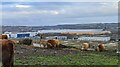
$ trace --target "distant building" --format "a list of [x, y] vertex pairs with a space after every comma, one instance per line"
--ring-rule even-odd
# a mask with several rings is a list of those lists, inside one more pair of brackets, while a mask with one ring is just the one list
[[33, 37], [38, 34], [36, 33], [38, 32], [7, 32], [3, 33], [6, 34], [10, 37], [8, 38], [22, 38], [29, 37]]
[[67, 36], [47, 36], [49, 37], [45, 37], [45, 39], [56, 39], [63, 40], [67, 40]]
[[108, 31], [103, 31], [103, 29], [59, 29], [57, 30], [38, 30], [38, 33], [45, 33], [43, 34], [50, 33], [55, 33], [53, 34], [57, 33], [68, 34], [68, 33], [71, 34], [75, 34], [79, 35], [80, 34], [91, 34], [89, 35], [98, 34], [110, 34], [112, 32]]
[[17, 36], [17, 38], [26, 37], [30, 37], [30, 34], [28, 33], [18, 33]]
[[110, 41], [110, 37], [79, 37], [78, 40], [89, 41]]
[[[59, 29], [57, 30], [39, 30], [38, 33], [40, 33], [43, 38], [44, 40], [44, 38], [47, 39], [60, 39], [64, 40], [68, 39], [73, 40], [78, 40], [93, 41], [109, 41], [110, 39], [110, 37], [105, 35], [112, 33], [109, 31], [103, 31], [103, 29]], [[81, 36], [83, 37], [80, 37]]]

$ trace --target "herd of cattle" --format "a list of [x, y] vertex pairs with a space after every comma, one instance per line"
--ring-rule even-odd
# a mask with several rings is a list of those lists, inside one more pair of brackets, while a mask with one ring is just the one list
[[[8, 39], [7, 35], [0, 35], [0, 47], [2, 51], [2, 63], [3, 67], [13, 67], [13, 63], [14, 49], [15, 48], [14, 45], [15, 44], [17, 43], [13, 40]], [[40, 43], [45, 45], [42, 46], [46, 47], [47, 45], [47, 48], [58, 48], [62, 46], [63, 46], [60, 42], [59, 40], [51, 39], [52, 40], [48, 40], [45, 42]], [[95, 50], [100, 51], [104, 51], [105, 49], [105, 48], [104, 44], [99, 44], [95, 49]], [[86, 43], [83, 43], [81, 49], [84, 50], [88, 50], [90, 48], [90, 44]]]
[[[47, 47], [48, 48], [59, 48], [63, 47], [61, 48], [66, 47], [68, 46], [61, 44], [59, 40], [53, 39], [51, 39], [46, 41], [44, 40], [39, 41], [42, 42], [37, 45], [36, 44], [38, 43], [34, 43], [32, 44], [36, 47], [41, 47], [41, 44], [43, 48]], [[98, 44], [97, 47], [93, 46], [94, 48], [94, 50], [102, 52], [100, 51], [102, 51], [106, 50], [105, 45], [101, 43], [102, 44]], [[86, 51], [90, 49], [91, 47], [92, 46], [88, 43], [82, 43], [82, 46], [81, 44], [80, 50], [85, 50]]]

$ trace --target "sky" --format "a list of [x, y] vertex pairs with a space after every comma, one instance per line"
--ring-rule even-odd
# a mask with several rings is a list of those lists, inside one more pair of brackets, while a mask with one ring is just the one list
[[0, 4], [0, 8], [3, 8], [1, 9], [0, 10], [0, 15], [3, 17], [0, 17], [1, 20], [2, 18], [2, 25], [11, 26], [49, 26], [63, 24], [78, 24], [95, 23], [118, 23], [118, 3], [116, 2], [3, 2]]

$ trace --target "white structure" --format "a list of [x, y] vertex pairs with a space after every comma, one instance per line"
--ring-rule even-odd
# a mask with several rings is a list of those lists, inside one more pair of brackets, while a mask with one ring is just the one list
[[97, 34], [99, 33], [103, 33], [107, 32], [108, 33], [112, 33], [109, 31], [104, 31], [101, 29], [59, 29], [55, 30], [40, 30], [37, 32], [42, 33], [59, 33], [72, 32], [93, 32]]
[[58, 39], [63, 40], [67, 40], [67, 36], [49, 36], [45, 38], [48, 39]]
[[110, 39], [110, 37], [79, 37], [78, 40], [82, 40], [89, 41], [109, 41]]
[[18, 33], [20, 37], [20, 35], [28, 34], [29, 37], [32, 37], [38, 34], [38, 32], [5, 32], [4, 34], [8, 35], [10, 38], [18, 38]]

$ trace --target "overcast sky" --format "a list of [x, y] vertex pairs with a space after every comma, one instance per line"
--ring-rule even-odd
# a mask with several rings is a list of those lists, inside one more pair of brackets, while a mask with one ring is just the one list
[[33, 26], [43, 26], [50, 25], [67, 24], [75, 24], [92, 23], [117, 23], [118, 21], [117, 14], [118, 16], [118, 3], [116, 2], [3, 2], [0, 6], [2, 6], [2, 9], [0, 13], [2, 15], [1, 19], [2, 17], [2, 25], [15, 25], [13, 26], [17, 25], [26, 26], [26, 25]]

